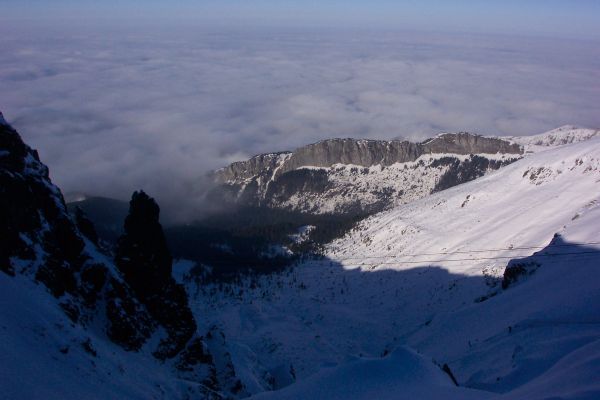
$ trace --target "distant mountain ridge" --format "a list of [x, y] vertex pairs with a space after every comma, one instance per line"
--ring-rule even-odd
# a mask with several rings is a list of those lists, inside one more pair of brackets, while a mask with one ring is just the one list
[[512, 142], [523, 146], [524, 150], [528, 152], [533, 152], [543, 150], [549, 147], [560, 146], [568, 144], [575, 143], [591, 139], [591, 138], [600, 136], [600, 129], [592, 129], [569, 125], [565, 125], [541, 134], [528, 136], [510, 137], [505, 137]]
[[343, 214], [351, 212], [372, 213], [396, 204], [400, 204], [442, 189], [473, 179], [514, 161], [522, 156], [524, 150], [520, 144], [497, 138], [463, 133], [444, 133], [420, 143], [396, 140], [330, 139], [301, 147], [292, 152], [281, 152], [257, 155], [246, 161], [236, 162], [213, 172], [212, 177], [218, 187], [211, 192], [211, 197], [220, 203], [250, 206], [258, 206], [315, 213], [332, 213]]
[[464, 155], [471, 154], [522, 154], [523, 150], [519, 144], [496, 138], [462, 132], [460, 133], [444, 133], [420, 143], [399, 140], [343, 139], [328, 139], [301, 147], [292, 152], [287, 151], [257, 155], [246, 161], [235, 162], [226, 167], [216, 170], [214, 174], [217, 181], [224, 182], [235, 180], [251, 178], [256, 175], [268, 171], [273, 171], [272, 179], [285, 173], [304, 166], [322, 167], [327, 168], [337, 164], [345, 164], [366, 167], [370, 167], [376, 165], [389, 166], [393, 164], [414, 161], [423, 155], [448, 153]]

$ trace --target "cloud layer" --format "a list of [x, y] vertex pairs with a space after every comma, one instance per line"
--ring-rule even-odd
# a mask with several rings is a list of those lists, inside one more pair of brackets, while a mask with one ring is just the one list
[[51, 168], [52, 178], [66, 191], [81, 191], [126, 199], [133, 189], [144, 188], [159, 199], [174, 216], [177, 209], [196, 213], [204, 183], [205, 172], [258, 153], [290, 149], [329, 137], [395, 138], [422, 139], [442, 131], [472, 131], [485, 134], [532, 135], [567, 123], [600, 127], [600, 46], [594, 42], [398, 32], [324, 32], [167, 30], [158, 32], [149, 28], [142, 31], [56, 30], [20, 30], [2, 31], [3, 53], [0, 62], [0, 108]]

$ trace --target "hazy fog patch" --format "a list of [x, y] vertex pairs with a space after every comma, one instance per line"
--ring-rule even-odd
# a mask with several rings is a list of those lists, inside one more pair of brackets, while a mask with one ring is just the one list
[[341, 32], [227, 31], [217, 32], [181, 30], [155, 32], [148, 31], [88, 32], [35, 30], [2, 32], [5, 43], [0, 64], [0, 82], [3, 94], [1, 108], [30, 144], [39, 149], [55, 180], [65, 191], [80, 191], [125, 198], [135, 189], [144, 187], [168, 209], [195, 210], [207, 171], [259, 153], [286, 150], [329, 137], [404, 138], [419, 140], [442, 131], [471, 131], [487, 134], [536, 134], [567, 123], [600, 126], [598, 110], [600, 67], [597, 61], [598, 47], [595, 42], [399, 32]]

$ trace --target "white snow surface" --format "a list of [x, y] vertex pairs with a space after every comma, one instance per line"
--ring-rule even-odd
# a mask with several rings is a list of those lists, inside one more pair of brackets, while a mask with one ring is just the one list
[[330, 400], [363, 399], [367, 400], [374, 399], [426, 399], [430, 400], [451, 398], [455, 400], [480, 399], [491, 398], [493, 394], [456, 387], [447, 375], [431, 362], [408, 348], [401, 347], [386, 357], [375, 359], [360, 359], [352, 360], [336, 368], [325, 368], [307, 380], [278, 391], [255, 396], [256, 399], [276, 399], [280, 400], [295, 399], [326, 399]]
[[526, 152], [535, 152], [547, 149], [549, 147], [558, 146], [585, 141], [591, 138], [600, 136], [600, 130], [596, 129], [583, 128], [571, 125], [566, 125], [538, 135], [514, 137], [502, 137], [523, 146]]
[[[174, 266], [177, 280], [185, 284], [201, 331], [225, 332], [208, 340], [219, 352], [214, 354], [220, 373], [226, 373], [230, 361], [245, 388], [243, 393], [266, 399], [403, 399], [600, 399], [600, 168], [600, 138], [591, 136], [587, 141], [547, 147], [482, 178], [400, 206], [367, 219], [345, 237], [329, 244], [325, 260], [306, 262], [280, 274], [244, 278], [241, 283], [210, 285], [188, 276], [195, 263], [179, 259]], [[71, 323], [43, 285], [34, 284], [27, 274], [10, 277], [0, 272], [0, 399], [52, 399], [177, 399], [198, 397], [203, 388], [192, 382], [175, 379], [170, 363], [160, 364], [148, 351], [126, 352], [108, 340], [97, 324], [86, 329]], [[535, 272], [503, 290], [499, 280], [510, 258], [539, 263]], [[111, 263], [88, 242], [85, 250], [93, 260]], [[457, 388], [438, 365], [447, 364], [461, 386]], [[28, 161], [28, 174], [43, 176], [33, 159]], [[89, 341], [96, 355], [84, 347]]]
[[[349, 164], [336, 164], [328, 168], [309, 166], [302, 166], [297, 169], [324, 170], [328, 175], [328, 180], [332, 183], [332, 187], [318, 194], [314, 193], [307, 197], [304, 193], [297, 193], [282, 201], [277, 202], [277, 207], [320, 213], [335, 213], [355, 204], [372, 205], [380, 201], [381, 192], [391, 191], [395, 194], [391, 201], [394, 206], [406, 203], [428, 196], [434, 189], [439, 180], [448, 170], [448, 166], [431, 166], [435, 161], [447, 157], [463, 161], [469, 159], [470, 155], [464, 155], [438, 153], [423, 155], [414, 161], [394, 164], [387, 166], [377, 165], [366, 167]], [[477, 154], [490, 160], [507, 161], [521, 158], [518, 154]]]
[[[37, 399], [135, 399], [182, 398], [195, 384], [174, 379], [170, 364], [162, 365], [148, 352], [127, 352], [109, 341], [103, 333], [84, 328], [70, 321], [44, 286], [35, 284], [26, 276], [18, 275], [12, 278], [0, 272], [0, 303], [2, 307], [0, 322], [0, 399], [14, 400]], [[89, 342], [96, 355], [92, 355], [84, 349], [84, 343]]]
[[[292, 370], [297, 382], [279, 391], [261, 395], [267, 398], [305, 398], [304, 393], [315, 394], [309, 398], [361, 398], [373, 390], [376, 398], [399, 398], [401, 392], [416, 393], [412, 398], [500, 398], [505, 399], [600, 398], [600, 367], [600, 137], [583, 142], [548, 148], [481, 178], [376, 215], [364, 221], [353, 232], [329, 245], [326, 260], [307, 262], [279, 275], [251, 278], [220, 290], [217, 286], [206, 285], [198, 289], [192, 281], [188, 283], [194, 311], [202, 324], [220, 326], [231, 345], [241, 345], [254, 354], [255, 362], [268, 371]], [[504, 290], [500, 286], [501, 276], [509, 260], [529, 256], [542, 249], [547, 253], [536, 258], [540, 266], [532, 275]], [[464, 391], [436, 380], [435, 365], [448, 364]], [[404, 375], [410, 370], [426, 377], [418, 389]], [[564, 244], [544, 249], [558, 232]], [[368, 374], [372, 368], [386, 373]]]
[[514, 250], [520, 247], [543, 246], [578, 213], [595, 206], [600, 199], [600, 138], [558, 148], [532, 155], [469, 183], [461, 185], [376, 215], [363, 221], [354, 232], [332, 243], [329, 247], [328, 256], [349, 268], [358, 267], [365, 269], [403, 269], [419, 266], [438, 265], [453, 273], [480, 275], [483, 268], [494, 271], [504, 267], [506, 259], [490, 259], [500, 257], [510, 258], [530, 253], [532, 249]]
[[[367, 167], [351, 164], [335, 164], [329, 167], [318, 167], [309, 165], [299, 166], [297, 170], [324, 171], [330, 186], [319, 192], [297, 192], [288, 197], [269, 200], [271, 205], [275, 207], [319, 214], [340, 212], [357, 205], [372, 206], [382, 201], [382, 194], [387, 193], [391, 196], [390, 205], [395, 206], [428, 196], [435, 188], [441, 177], [449, 170], [449, 166], [441, 164], [434, 167], [437, 161], [448, 157], [463, 162], [472, 156], [450, 153], [423, 154], [414, 161], [397, 163], [387, 166], [378, 164]], [[259, 196], [265, 201], [269, 186], [274, 181], [277, 174], [292, 153], [265, 155], [267, 157], [276, 157], [276, 166], [265, 175], [261, 175], [227, 180], [228, 184], [239, 185], [238, 197], [242, 196], [247, 185], [256, 180], [259, 186]], [[506, 163], [521, 158], [520, 154], [481, 153], [476, 155], [491, 160]]]

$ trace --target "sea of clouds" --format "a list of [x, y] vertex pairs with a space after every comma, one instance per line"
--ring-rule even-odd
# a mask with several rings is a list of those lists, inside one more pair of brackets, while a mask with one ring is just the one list
[[600, 127], [600, 47], [597, 42], [554, 39], [413, 32], [238, 29], [162, 28], [158, 29], [42, 28], [0, 28], [2, 51], [0, 58], [0, 108], [29, 144], [38, 149], [43, 161], [50, 166], [52, 179], [66, 192], [75, 191], [126, 199], [134, 189], [143, 188], [157, 198], [172, 217], [190, 217], [206, 207], [199, 201], [206, 186], [205, 172], [259, 153], [292, 149], [305, 144], [332, 137], [423, 139], [443, 131], [468, 131], [490, 135], [522, 135], [539, 133], [566, 124]]

